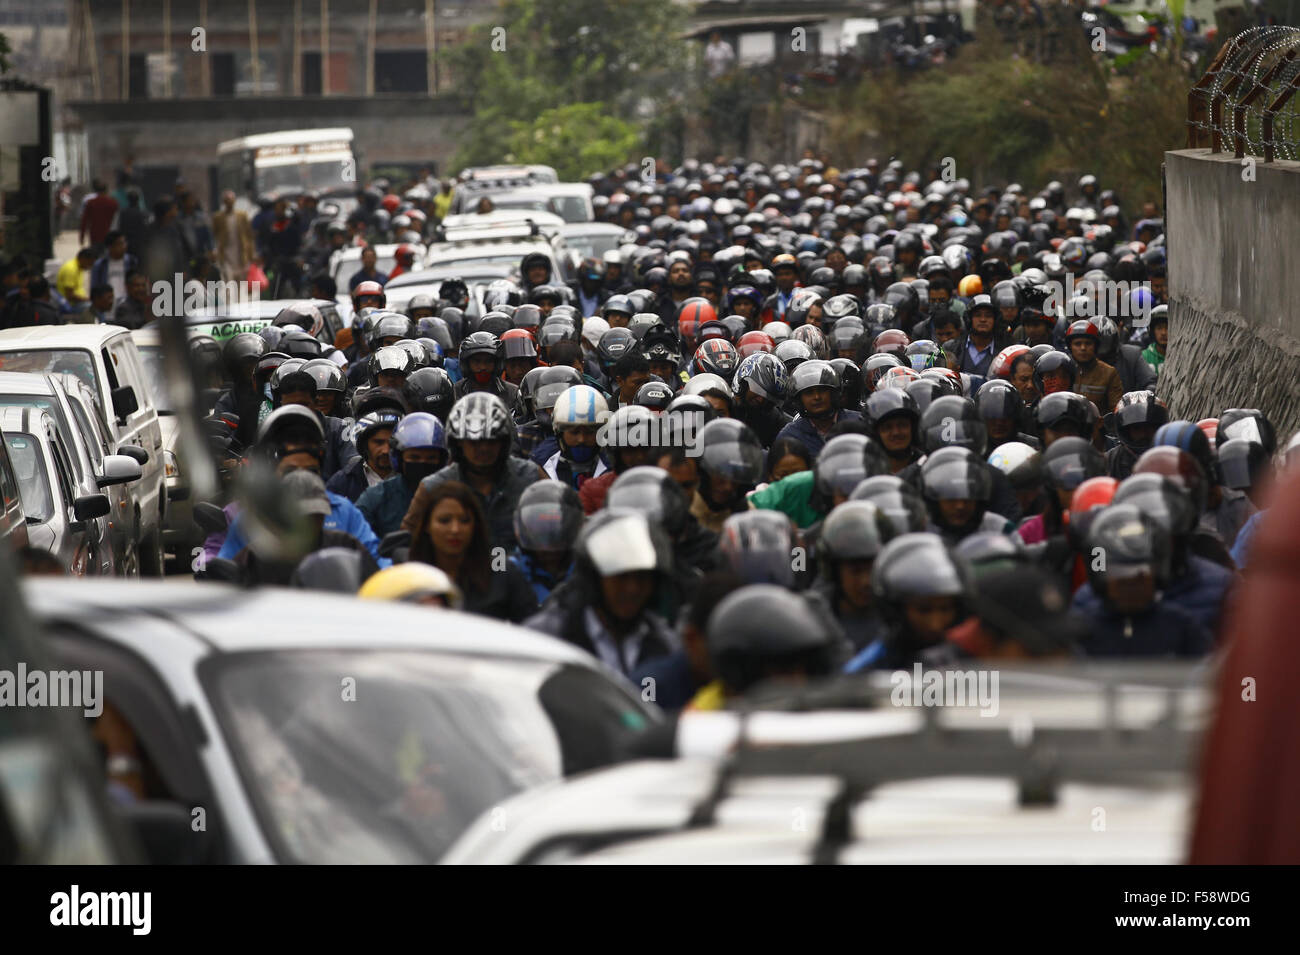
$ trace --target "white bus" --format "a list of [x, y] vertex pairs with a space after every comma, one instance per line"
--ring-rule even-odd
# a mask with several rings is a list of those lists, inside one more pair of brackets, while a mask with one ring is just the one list
[[311, 188], [323, 196], [351, 196], [357, 188], [358, 174], [357, 161], [353, 151], [353, 133], [350, 128], [341, 127], [275, 132], [250, 135], [221, 143], [217, 148], [219, 193], [229, 189], [236, 193], [239, 208], [255, 209], [258, 197], [294, 194]]

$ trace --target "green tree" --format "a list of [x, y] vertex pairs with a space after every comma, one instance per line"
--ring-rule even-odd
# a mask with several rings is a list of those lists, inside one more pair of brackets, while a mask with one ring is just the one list
[[[557, 150], [548, 138], [558, 136], [570, 149], [606, 165], [626, 160], [638, 147], [645, 127], [655, 108], [667, 100], [685, 62], [685, 43], [676, 37], [680, 14], [676, 6], [656, 0], [627, 0], [613, 5], [604, 0], [507, 0], [497, 21], [478, 26], [450, 58], [459, 93], [474, 113], [454, 162], [457, 166], [500, 161], [508, 151], [516, 162], [542, 162], [575, 171], [578, 161], [555, 161]], [[613, 144], [630, 152], [613, 157]], [[598, 167], [584, 167], [573, 175], [594, 172]], [[579, 121], [598, 123], [584, 132]], [[609, 143], [596, 142], [602, 135], [611, 137]]]

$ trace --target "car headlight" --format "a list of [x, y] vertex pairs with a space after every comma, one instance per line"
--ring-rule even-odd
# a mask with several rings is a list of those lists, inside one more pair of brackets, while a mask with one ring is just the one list
[[166, 478], [178, 478], [180, 475], [180, 470], [178, 460], [173, 451], [164, 451], [163, 456]]

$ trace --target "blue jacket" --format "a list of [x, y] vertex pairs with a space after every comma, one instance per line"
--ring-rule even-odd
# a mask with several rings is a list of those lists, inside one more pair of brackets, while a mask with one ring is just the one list
[[[109, 285], [108, 272], [109, 255], [105, 254], [97, 259], [92, 266], [90, 277], [90, 283], [91, 289], [97, 285]], [[124, 270], [124, 276], [139, 267], [137, 257], [128, 252], [123, 256]]]
[[703, 685], [692, 672], [685, 650], [678, 650], [665, 656], [654, 658], [640, 665], [629, 676], [635, 691], [651, 702], [668, 711], [678, 711], [688, 705]]
[[531, 585], [536, 595], [539, 606], [545, 602], [553, 589], [569, 576], [573, 568], [572, 560], [562, 576], [558, 578], [554, 577], [537, 563], [528, 554], [518, 551], [510, 556], [510, 561], [516, 566]]
[[365, 490], [356, 501], [357, 507], [375, 532], [380, 538], [400, 528], [414, 495], [414, 490], [401, 473], [396, 473], [378, 484]]
[[1230, 554], [1238, 568], [1245, 568], [1249, 553], [1249, 549], [1254, 536], [1259, 529], [1267, 510], [1261, 510], [1250, 516], [1240, 530], [1232, 546]]
[[1081, 646], [1086, 655], [1094, 657], [1136, 656], [1149, 657], [1200, 657], [1212, 650], [1213, 641], [1209, 631], [1184, 609], [1164, 596], [1144, 613], [1126, 617], [1108, 609], [1087, 583], [1076, 592], [1073, 601], [1073, 608], [1087, 618], [1092, 630]]
[[[378, 550], [379, 540], [361, 512], [352, 502], [337, 494], [327, 491], [327, 495], [332, 507], [331, 514], [325, 517], [324, 528], [346, 533], [360, 541], [377, 561], [381, 569], [391, 565], [391, 560], [379, 557]], [[242, 512], [230, 524], [218, 557], [232, 560], [247, 547], [247, 541], [242, 529], [243, 517]]]
[[[777, 440], [787, 437], [797, 440], [807, 448], [814, 458], [818, 455], [825, 443], [825, 439], [808, 418], [801, 414], [780, 430], [777, 436]], [[835, 420], [836, 424], [845, 420], [863, 420], [860, 412], [845, 409], [838, 412]]]
[[364, 459], [358, 454], [342, 468], [334, 473], [326, 483], [327, 490], [343, 496], [356, 503], [359, 497], [370, 487], [364, 472]]
[[544, 465], [559, 449], [558, 439], [552, 433], [536, 444], [533, 450], [529, 455], [529, 459], [540, 467]]
[[1188, 613], [1203, 627], [1212, 634], [1217, 632], [1227, 591], [1234, 581], [1236, 575], [1226, 568], [1209, 560], [1189, 554], [1189, 566], [1187, 572], [1171, 582], [1164, 591], [1165, 600], [1178, 606]]

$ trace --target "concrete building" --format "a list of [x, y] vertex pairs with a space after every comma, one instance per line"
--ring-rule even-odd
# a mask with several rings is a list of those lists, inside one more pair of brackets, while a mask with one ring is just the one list
[[287, 129], [346, 126], [353, 128], [361, 178], [435, 166], [443, 173], [465, 119], [450, 91], [455, 83], [444, 54], [465, 39], [469, 26], [490, 16], [495, 4], [479, 0], [69, 0], [67, 21], [70, 91], [60, 118], [65, 129], [83, 135], [92, 173], [111, 181], [129, 159], [147, 200], [170, 191], [180, 177], [211, 204], [215, 197], [217, 143], [245, 135]]

